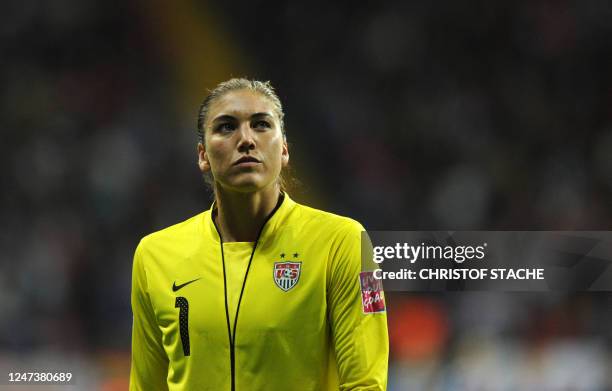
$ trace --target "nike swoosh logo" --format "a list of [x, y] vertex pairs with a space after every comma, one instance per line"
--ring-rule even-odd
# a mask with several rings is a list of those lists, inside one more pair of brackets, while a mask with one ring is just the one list
[[201, 277], [184, 283], [179, 285], [176, 285], [176, 282], [173, 283], [173, 287], [172, 288], [173, 292], [175, 292], [189, 284], [198, 280], [202, 278]]

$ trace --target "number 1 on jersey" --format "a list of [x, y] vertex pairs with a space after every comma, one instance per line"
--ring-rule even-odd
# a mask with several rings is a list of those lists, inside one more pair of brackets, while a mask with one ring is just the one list
[[175, 308], [179, 308], [179, 327], [181, 340], [183, 348], [184, 356], [190, 356], [190, 346], [188, 328], [188, 313], [189, 307], [187, 299], [184, 297], [176, 297]]

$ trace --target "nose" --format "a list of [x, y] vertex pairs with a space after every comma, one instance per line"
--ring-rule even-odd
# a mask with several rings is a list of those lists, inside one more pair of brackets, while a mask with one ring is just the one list
[[238, 147], [239, 152], [244, 152], [255, 149], [255, 141], [253, 135], [253, 130], [252, 130], [249, 122], [245, 122], [241, 124], [238, 134], [239, 134]]

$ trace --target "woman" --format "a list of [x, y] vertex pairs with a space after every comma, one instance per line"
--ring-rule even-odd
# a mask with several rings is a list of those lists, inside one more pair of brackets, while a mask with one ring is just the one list
[[130, 390], [382, 390], [386, 389], [388, 341], [384, 299], [380, 284], [372, 278], [369, 262], [361, 262], [361, 236], [364, 228], [356, 221], [296, 204], [283, 190], [281, 173], [289, 160], [281, 103], [270, 84], [243, 79], [232, 79], [218, 85], [204, 101], [200, 109], [198, 124], [200, 139], [197, 149], [199, 169], [210, 178], [216, 198], [210, 209], [188, 220], [147, 236], [141, 240], [134, 257], [132, 290], [133, 324]]

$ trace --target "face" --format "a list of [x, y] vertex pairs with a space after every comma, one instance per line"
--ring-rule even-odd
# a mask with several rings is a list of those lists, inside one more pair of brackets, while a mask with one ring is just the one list
[[289, 156], [286, 142], [281, 132], [279, 118], [271, 101], [260, 93], [249, 90], [238, 90], [228, 92], [212, 103], [209, 109], [205, 126], [205, 145], [198, 144], [199, 166], [202, 172], [211, 172], [217, 186], [221, 186], [226, 190], [241, 192], [254, 192], [276, 184], [282, 168], [288, 164]]

